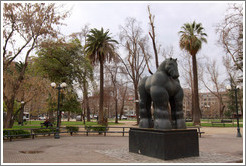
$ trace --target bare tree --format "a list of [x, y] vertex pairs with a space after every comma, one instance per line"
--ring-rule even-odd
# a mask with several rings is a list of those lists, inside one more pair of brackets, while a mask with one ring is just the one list
[[119, 105], [120, 105], [120, 117], [119, 115], [121, 121], [121, 118], [124, 112], [124, 108], [127, 94], [128, 86], [126, 85], [128, 85], [126, 81], [125, 83], [121, 83], [121, 87], [123, 87], [119, 89], [119, 98], [121, 102]]
[[215, 96], [218, 100], [218, 108], [220, 116], [220, 118], [223, 118], [223, 114], [224, 112], [225, 106], [222, 99], [222, 89], [224, 89], [224, 85], [222, 81], [220, 81], [219, 74], [218, 66], [215, 60], [212, 61], [208, 59], [207, 60], [205, 64], [205, 73], [207, 74], [203, 74], [203, 76], [202, 81], [207, 90]]
[[156, 39], [155, 31], [154, 20], [155, 16], [151, 14], [150, 10], [150, 6], [148, 5], [149, 21], [149, 23], [151, 27], [151, 32], [149, 32], [149, 36], [151, 37], [153, 46], [154, 53], [155, 55], [156, 69], [159, 67], [158, 54], [156, 46], [156, 41], [155, 37]]
[[[128, 53], [126, 58], [124, 61], [122, 58], [122, 61], [130, 78], [131, 78], [134, 88], [135, 101], [135, 105], [137, 120], [137, 125], [139, 122], [139, 104], [138, 85], [140, 80], [146, 66], [145, 59], [142, 50], [140, 46], [140, 41], [143, 45], [143, 41], [146, 41], [142, 35], [142, 30], [139, 24], [135, 18], [127, 18], [124, 26], [120, 26], [120, 30], [121, 30], [120, 34], [120, 38], [121, 44], [125, 49]], [[144, 51], [147, 52], [147, 50]]]
[[[241, 74], [241, 71], [235, 70], [235, 67], [232, 60], [230, 56], [229, 57], [228, 55], [223, 57], [223, 63], [226, 69], [226, 70], [228, 77], [227, 81], [229, 81], [231, 85], [235, 86], [236, 88], [238, 85], [242, 85], [243, 84], [239, 81], [238, 80], [238, 79]], [[243, 89], [241, 89], [239, 95], [238, 101], [239, 101], [240, 110], [243, 110]], [[243, 114], [243, 111], [242, 112]]]
[[113, 91], [113, 95], [115, 106], [115, 123], [118, 123], [118, 87], [117, 85], [118, 81], [117, 76], [119, 71], [119, 67], [117, 63], [115, 61], [113, 64], [109, 65], [105, 65], [106, 69], [106, 74], [110, 74], [109, 75], [112, 85]]
[[243, 72], [243, 4], [241, 3], [234, 4], [229, 6], [227, 10], [227, 12], [224, 19], [221, 23], [217, 25], [217, 29], [216, 29], [219, 35], [220, 35], [219, 42], [222, 46], [227, 54], [230, 56], [233, 61], [236, 68], [242, 72]]
[[115, 123], [118, 123], [118, 108], [119, 96], [120, 90], [123, 84], [122, 83], [122, 79], [126, 79], [127, 74], [125, 69], [119, 58], [115, 58], [114, 62], [110, 64], [106, 64], [105, 66], [106, 68], [106, 77], [108, 77], [109, 78], [112, 89], [113, 96], [114, 100], [115, 108], [114, 106], [115, 114]]
[[169, 46], [168, 46], [162, 49], [162, 56], [165, 58], [169, 58], [167, 57], [172, 58], [174, 55], [174, 49], [172, 45], [171, 45]]

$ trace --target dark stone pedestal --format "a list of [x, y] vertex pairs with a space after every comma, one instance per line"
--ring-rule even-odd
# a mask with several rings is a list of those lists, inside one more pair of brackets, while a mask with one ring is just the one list
[[162, 130], [150, 129], [134, 128], [130, 128], [129, 135], [129, 151], [132, 152], [142, 154], [148, 156], [166, 160], [175, 159], [184, 157], [199, 156], [199, 149], [198, 134], [196, 129], [180, 129]]

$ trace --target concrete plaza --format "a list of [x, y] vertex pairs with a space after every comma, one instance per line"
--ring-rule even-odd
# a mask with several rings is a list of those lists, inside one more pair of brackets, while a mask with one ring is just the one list
[[[191, 157], [172, 160], [162, 160], [137, 154], [130, 153], [128, 149], [128, 135], [124, 136], [113, 134], [109, 134], [106, 136], [96, 134], [88, 136], [84, 134], [76, 134], [72, 136], [68, 134], [63, 134], [60, 139], [56, 139], [52, 136], [40, 136], [34, 139], [25, 139], [13, 140], [12, 142], [4, 141], [3, 146], [3, 164], [6, 163], [98, 163], [145, 163], [191, 163], [243, 163], [243, 137], [236, 137], [236, 128], [210, 127], [204, 127], [200, 129], [205, 132], [199, 140], [200, 157]], [[240, 132], [243, 134], [242, 127]]]

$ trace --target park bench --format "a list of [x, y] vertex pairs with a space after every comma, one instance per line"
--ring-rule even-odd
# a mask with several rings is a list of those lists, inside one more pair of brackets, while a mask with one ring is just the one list
[[201, 134], [205, 134], [205, 132], [203, 132], [199, 129], [202, 127], [198, 126], [189, 126], [186, 128], [193, 128], [197, 129], [197, 133], [198, 133], [200, 138], [201, 138]]
[[222, 124], [223, 126], [224, 128], [226, 123], [230, 123], [233, 124], [234, 127], [234, 121], [233, 123], [232, 119], [223, 119], [220, 121], [213, 121], [211, 122], [212, 126], [217, 125], [215, 124], [220, 124], [218, 125]]
[[[124, 137], [125, 133], [129, 133], [129, 131], [124, 130], [127, 128], [131, 128], [129, 127], [105, 127], [101, 126], [103, 127], [86, 126], [85, 128], [86, 132], [85, 130], [87, 137], [89, 134], [90, 133], [97, 133], [101, 134], [103, 133], [105, 137], [107, 133], [122, 133], [122, 137], [123, 135]], [[119, 129], [122, 128], [122, 130], [114, 131], [113, 131], [109, 129]], [[101, 130], [97, 131], [93, 130], [94, 129], [97, 128], [97, 129], [100, 128], [103, 130], [99, 131]]]
[[[43, 135], [43, 136], [47, 135], [50, 136], [50, 134], [55, 134], [56, 129], [54, 128], [49, 128], [48, 131], [42, 131], [47, 129], [38, 128], [36, 129], [31, 129], [31, 135], [33, 140], [35, 136], [39, 135]], [[41, 131], [42, 132], [39, 131], [40, 129]]]

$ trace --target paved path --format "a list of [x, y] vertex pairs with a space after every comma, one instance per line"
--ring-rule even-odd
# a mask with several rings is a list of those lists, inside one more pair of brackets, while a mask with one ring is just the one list
[[68, 134], [62, 135], [60, 139], [54, 139], [51, 135], [51, 137], [46, 136], [46, 137], [41, 136], [35, 139], [25, 139], [15, 140], [11, 142], [7, 141], [4, 141], [3, 146], [3, 163], [229, 163], [243, 162], [243, 138], [236, 138], [236, 128], [201, 128], [206, 133], [199, 139], [200, 157], [191, 157], [172, 160], [162, 160], [128, 152], [128, 136], [123, 137], [121, 136], [107, 136], [105, 137], [100, 135], [85, 136], [85, 134], [70, 136]]

